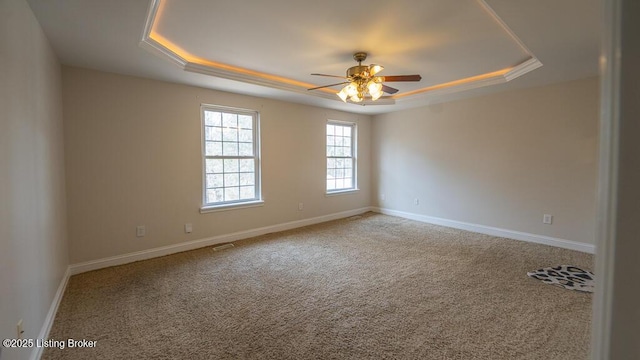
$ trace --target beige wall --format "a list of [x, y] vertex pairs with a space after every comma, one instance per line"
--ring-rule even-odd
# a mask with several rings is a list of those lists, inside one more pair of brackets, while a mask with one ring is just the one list
[[[63, 90], [65, 114], [65, 143], [71, 263], [76, 263], [262, 227], [365, 207], [370, 205], [370, 117], [301, 105], [77, 68], [63, 67]], [[259, 110], [261, 125], [262, 175], [264, 206], [203, 214], [199, 213], [202, 195], [202, 172], [200, 103]], [[324, 190], [325, 168], [325, 125], [327, 119], [357, 122], [359, 144], [358, 161], [359, 193], [327, 197]], [[146, 225], [147, 237], [135, 238], [135, 225]], [[192, 223], [194, 228], [191, 234], [184, 234], [184, 223]], [[298, 202], [304, 202], [304, 211], [298, 211]]]
[[[592, 78], [572, 82], [491, 95], [377, 116], [373, 119], [373, 187], [377, 193], [371, 195], [375, 205], [394, 210], [593, 244], [594, 230], [597, 165], [598, 79]], [[554, 225], [542, 225], [542, 218], [544, 213], [554, 215]], [[419, 198], [419, 205], [413, 205], [414, 198]]]
[[[27, 3], [22, 0], [0, 0], [0, 338], [16, 338], [16, 323], [22, 317], [25, 331], [24, 338], [37, 338], [43, 325], [54, 296], [68, 265], [67, 253], [61, 87], [59, 63]], [[3, 349], [2, 359], [27, 359], [32, 349]]]

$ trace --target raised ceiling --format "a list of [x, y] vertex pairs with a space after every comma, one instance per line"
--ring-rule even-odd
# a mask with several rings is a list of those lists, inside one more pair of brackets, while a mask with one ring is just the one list
[[[600, 0], [407, 0], [385, 1], [369, 0], [308, 2], [283, 0], [262, 1], [160, 0], [97, 1], [91, 0], [28, 0], [63, 64], [158, 79], [363, 113], [379, 113], [516, 87], [530, 86], [597, 75], [600, 26]], [[366, 62], [384, 65], [383, 75], [421, 74], [422, 81], [415, 83], [388, 83], [401, 91], [381, 102], [379, 107], [342, 103], [335, 95], [339, 87], [313, 91], [305, 88], [333, 83], [333, 79], [309, 75], [315, 73], [343, 75], [348, 67], [355, 65], [352, 53], [364, 50], [370, 54]]]

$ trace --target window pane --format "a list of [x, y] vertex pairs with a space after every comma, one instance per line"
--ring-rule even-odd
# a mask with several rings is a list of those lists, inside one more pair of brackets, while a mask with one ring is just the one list
[[210, 140], [214, 140], [213, 135], [213, 127], [207, 126], [205, 126], [205, 140], [212, 141]]
[[352, 188], [353, 186], [352, 178], [345, 178], [344, 181], [344, 188]]
[[239, 160], [237, 159], [225, 159], [224, 162], [224, 172], [227, 173], [234, 172], [238, 172], [239, 170]]
[[216, 187], [221, 187], [222, 185], [222, 175], [216, 174], [207, 174], [206, 177], [206, 188], [209, 189]]
[[239, 141], [246, 142], [252, 142], [253, 140], [253, 132], [254, 131], [250, 130], [243, 129], [239, 131]]
[[334, 135], [335, 133], [335, 126], [333, 125], [327, 124], [327, 135]]
[[327, 158], [327, 168], [335, 168], [336, 164], [336, 159], [332, 158]]
[[254, 172], [254, 168], [255, 162], [253, 159], [241, 159], [240, 162], [240, 171], [243, 172]]
[[215, 202], [216, 198], [215, 195], [215, 191], [212, 189], [207, 189], [206, 192], [206, 202], [208, 203]]
[[238, 143], [236, 142], [224, 142], [223, 145], [223, 155], [226, 156], [238, 156]]
[[222, 174], [214, 174], [212, 180], [213, 187], [219, 188], [218, 187], [224, 187], [223, 176]]
[[228, 141], [232, 141], [234, 142], [238, 140], [238, 130], [235, 128], [223, 128], [222, 131], [222, 135], [223, 141], [227, 142]]
[[224, 176], [224, 182], [225, 188], [231, 186], [239, 186], [239, 174], [237, 173], [230, 173], [232, 174], [225, 173]]
[[238, 127], [242, 129], [249, 129], [249, 130], [253, 129], [253, 118], [252, 116], [244, 115], [239, 115], [238, 118]]
[[353, 168], [344, 168], [344, 177], [346, 178], [353, 177], [354, 173]]
[[206, 173], [222, 173], [223, 171], [223, 160], [219, 159], [206, 159]]
[[353, 162], [351, 158], [347, 158], [342, 161], [344, 161], [344, 165], [345, 167], [350, 169], [351, 167], [352, 169]]
[[223, 194], [223, 189], [208, 189], [206, 193], [207, 195], [207, 200], [206, 198], [207, 203], [211, 203], [220, 202], [224, 201]]
[[239, 156], [252, 156], [253, 154], [253, 144], [251, 143], [239, 143]]
[[327, 190], [332, 190], [336, 189], [335, 180], [329, 179], [331, 180], [327, 180]]
[[350, 137], [351, 135], [351, 126], [345, 126], [347, 127], [343, 127], [343, 135], [346, 136]]
[[205, 145], [205, 152], [206, 156], [218, 156], [222, 155], [222, 143], [220, 142], [212, 142], [208, 141]]
[[224, 197], [225, 201], [234, 201], [239, 199], [239, 188], [237, 187], [225, 187], [224, 190]]
[[212, 127], [212, 140], [219, 141], [223, 140], [222, 139], [222, 128], [220, 127]]
[[240, 187], [240, 198], [243, 199], [251, 199], [255, 198], [255, 187], [253, 186], [244, 186]]
[[333, 136], [329, 135], [328, 137], [327, 135], [327, 146], [331, 146], [335, 145], [335, 136]]
[[254, 185], [255, 181], [255, 173], [240, 173], [240, 185]]
[[227, 128], [237, 128], [238, 126], [238, 121], [237, 123], [238, 116], [235, 114], [227, 113], [223, 113], [222, 116], [222, 127]]
[[205, 111], [205, 125], [210, 126], [221, 126], [221, 112]]
[[209, 126], [205, 127], [205, 140], [210, 141], [221, 141], [222, 139], [221, 127], [212, 127]]
[[331, 146], [327, 146], [327, 156], [336, 156], [335, 151], [335, 147]]

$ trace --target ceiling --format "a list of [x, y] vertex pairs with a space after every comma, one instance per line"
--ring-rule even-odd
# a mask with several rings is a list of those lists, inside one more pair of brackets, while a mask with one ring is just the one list
[[[199, 0], [28, 0], [62, 64], [155, 79], [360, 113], [373, 114], [394, 111], [493, 92], [597, 76], [601, 29], [600, 17], [601, 0], [357, 0], [347, 1], [327, 0], [315, 2], [280, 0], [263, 1], [253, 0], [218, 1]], [[396, 82], [386, 84], [399, 89], [398, 93], [365, 106], [343, 102], [335, 95], [340, 86], [310, 91], [306, 88], [336, 83], [342, 80], [309, 75], [315, 73], [344, 76], [346, 69], [356, 64], [352, 56], [358, 50], [370, 54], [364, 64], [376, 63], [386, 67], [379, 75], [421, 74], [421, 82]]]

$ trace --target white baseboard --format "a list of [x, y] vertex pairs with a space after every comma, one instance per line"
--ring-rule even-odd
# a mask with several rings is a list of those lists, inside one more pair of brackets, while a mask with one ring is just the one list
[[374, 210], [370, 207], [365, 207], [357, 209], [311, 218], [283, 223], [264, 227], [206, 238], [182, 243], [135, 252], [101, 259], [84, 262], [70, 265], [70, 271], [72, 275], [99, 269], [168, 255], [214, 245], [253, 237], [275, 232], [283, 231], [306, 226], [353, 216]]
[[372, 211], [380, 213], [409, 219], [427, 223], [485, 234], [500, 237], [523, 241], [547, 245], [594, 254], [595, 252], [595, 245], [563, 239], [528, 233], [505, 229], [469, 223], [406, 212], [376, 207], [372, 207]]
[[[38, 336], [38, 339], [47, 339], [48, 337], [57, 313], [58, 308], [60, 304], [66, 289], [69, 279], [71, 275], [71, 271], [70, 266], [68, 266], [61, 280], [46, 317], [44, 323]], [[31, 353], [30, 360], [39, 360], [42, 355], [43, 347], [34, 347]]]

